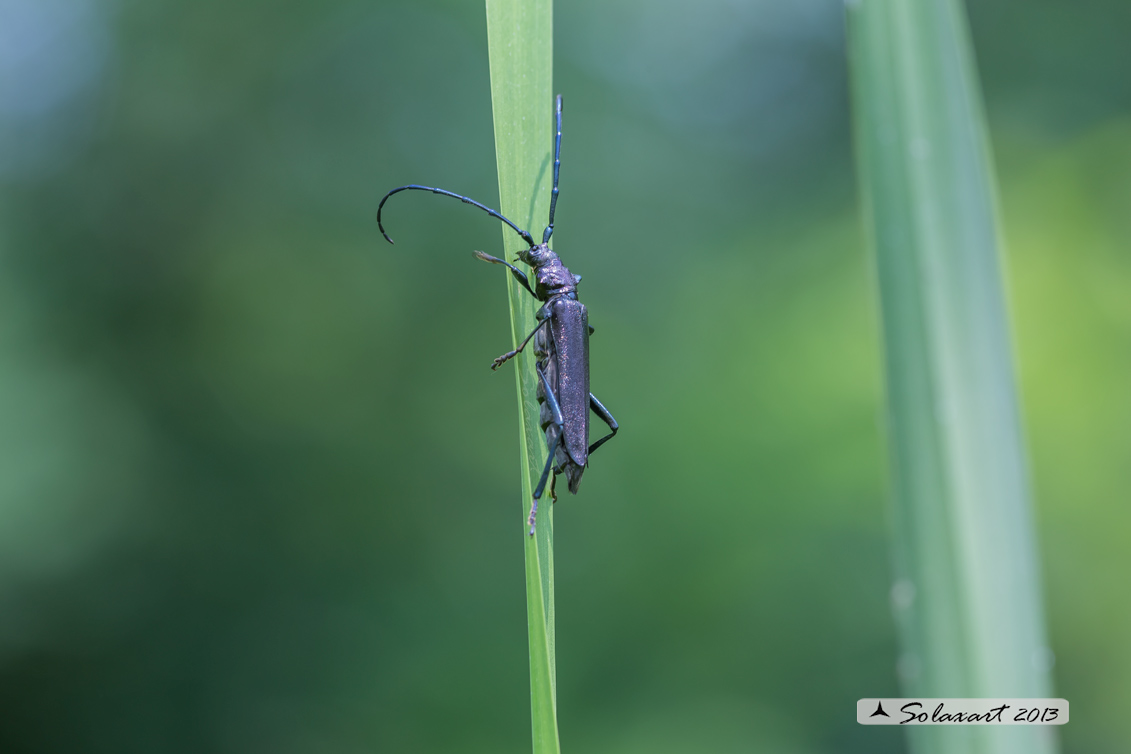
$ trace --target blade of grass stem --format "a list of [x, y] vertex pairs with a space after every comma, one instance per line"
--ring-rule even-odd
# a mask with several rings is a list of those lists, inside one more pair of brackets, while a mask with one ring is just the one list
[[[866, 215], [875, 254], [884, 342], [888, 424], [894, 493], [894, 557], [897, 579], [891, 595], [903, 646], [899, 669], [906, 695], [925, 697], [1044, 697], [1051, 689], [1035, 541], [1005, 299], [992, 166], [963, 5], [957, 0], [848, 0], [848, 31], [856, 137]], [[925, 726], [908, 729], [913, 752], [920, 754], [1050, 754], [1058, 747], [1049, 727]]]
[[[501, 213], [538, 238], [547, 221], [552, 177], [552, 0], [486, 0], [489, 59]], [[546, 494], [538, 512], [535, 537], [524, 536], [530, 662], [533, 751], [537, 754], [558, 754], [559, 746], [556, 711], [553, 555], [553, 508]], [[519, 408], [522, 481], [522, 531], [526, 532], [526, 522], [533, 489], [533, 475], [540, 474], [548, 452], [540, 428], [533, 349], [528, 349], [515, 360]], [[507, 280], [513, 340], [516, 345], [535, 327], [536, 301], [508, 275]], [[514, 262], [518, 251], [527, 246], [513, 230], [503, 225], [503, 240], [507, 260]]]

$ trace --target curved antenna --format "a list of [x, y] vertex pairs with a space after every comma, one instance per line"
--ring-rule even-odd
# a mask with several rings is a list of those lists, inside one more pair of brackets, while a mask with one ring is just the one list
[[548, 225], [544, 232], [542, 243], [548, 243], [553, 231], [555, 209], [558, 196], [558, 183], [560, 168], [560, 156], [562, 124], [562, 112], [563, 98], [559, 93], [556, 98], [556, 129], [555, 154], [553, 184], [550, 207]]
[[521, 229], [511, 221], [497, 212], [469, 198], [442, 189], [413, 184], [396, 188], [390, 191], [384, 196], [379, 204], [377, 214], [378, 225], [382, 234], [390, 243], [394, 243], [390, 236], [384, 231], [381, 221], [381, 212], [384, 204], [392, 195], [405, 190], [423, 190], [459, 199], [463, 202], [479, 208], [485, 211], [490, 215], [504, 222], [517, 232], [531, 247], [535, 246], [532, 238], [528, 232]]

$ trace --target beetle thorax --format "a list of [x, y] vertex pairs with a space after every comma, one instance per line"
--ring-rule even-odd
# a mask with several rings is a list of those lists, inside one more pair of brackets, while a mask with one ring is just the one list
[[559, 259], [555, 258], [551, 263], [534, 269], [538, 285], [549, 293], [562, 292], [575, 289], [575, 279], [568, 269], [563, 266]]
[[569, 292], [576, 289], [576, 279], [562, 263], [556, 253], [551, 250], [547, 244], [542, 244], [520, 252], [519, 258], [533, 268], [540, 297]]

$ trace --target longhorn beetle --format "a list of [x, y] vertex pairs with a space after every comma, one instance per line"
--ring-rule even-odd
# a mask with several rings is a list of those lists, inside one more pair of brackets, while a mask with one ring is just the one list
[[[408, 190], [421, 190], [455, 198], [483, 210], [515, 230], [530, 247], [518, 253], [518, 260], [532, 268], [537, 283], [532, 289], [527, 275], [510, 263], [480, 251], [472, 252], [479, 260], [506, 266], [517, 281], [543, 304], [537, 313], [538, 324], [516, 349], [497, 357], [491, 367], [493, 371], [521, 352], [533, 337], [538, 378], [537, 397], [540, 404], [540, 424], [545, 433], [549, 453], [539, 481], [533, 493], [528, 523], [530, 536], [534, 534], [537, 507], [551, 473], [550, 488], [551, 500], [555, 499], [554, 487], [558, 474], [566, 474], [569, 492], [576, 493], [588, 461], [588, 456], [617, 433], [618, 425], [613, 416], [589, 390], [589, 337], [593, 330], [589, 325], [586, 307], [578, 300], [577, 286], [582, 276], [570, 273], [549, 245], [554, 226], [554, 216], [558, 195], [562, 122], [562, 97], [558, 94], [555, 107], [556, 125], [554, 172], [548, 223], [540, 244], [536, 245], [530, 234], [499, 213], [472, 199], [442, 189], [412, 184], [393, 189], [382, 198], [377, 211], [378, 226], [385, 239], [393, 243], [381, 224], [381, 211], [386, 201], [394, 194]], [[589, 446], [588, 439], [590, 409], [609, 426], [610, 433]]]

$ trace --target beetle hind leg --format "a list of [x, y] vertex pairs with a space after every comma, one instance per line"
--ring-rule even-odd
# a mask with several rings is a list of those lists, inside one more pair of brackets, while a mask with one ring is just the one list
[[599, 439], [589, 447], [588, 452], [590, 455], [598, 448], [617, 434], [619, 426], [612, 414], [600, 402], [591, 392], [590, 394], [590, 408], [595, 413], [605, 422], [611, 431], [608, 435]]
[[[549, 406], [553, 417], [552, 423], [556, 431], [553, 438], [550, 442], [547, 459], [538, 484], [533, 493], [531, 511], [528, 521], [530, 527], [529, 534], [534, 536], [537, 505], [545, 489], [553, 468], [557, 451], [562, 442], [564, 433], [564, 419], [559, 405], [555, 397], [544, 372], [541, 368], [536, 366], [537, 373], [544, 388], [545, 396], [545, 405]], [[551, 497], [555, 497], [552, 488]]]
[[[549, 450], [549, 455], [538, 484], [533, 493], [531, 511], [528, 521], [530, 528], [529, 533], [532, 537], [535, 531], [535, 523], [538, 503], [546, 487], [548, 479], [551, 473], [555, 455], [562, 439], [561, 424], [558, 424], [558, 430]], [[552, 484], [550, 492], [552, 502], [556, 500]], [[552, 476], [556, 482], [556, 473]]]

